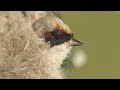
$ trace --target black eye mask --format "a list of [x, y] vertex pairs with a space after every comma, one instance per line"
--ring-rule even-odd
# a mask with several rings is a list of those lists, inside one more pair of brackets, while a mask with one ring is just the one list
[[69, 41], [72, 37], [73, 39], [73, 35], [71, 34], [67, 34], [57, 29], [55, 29], [55, 30], [51, 32], [45, 33], [45, 40], [46, 42], [50, 42], [50, 45], [51, 47], [57, 45], [64, 44], [62, 43]]

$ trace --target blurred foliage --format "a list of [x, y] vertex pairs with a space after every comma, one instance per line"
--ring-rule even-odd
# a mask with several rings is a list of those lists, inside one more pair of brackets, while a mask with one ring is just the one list
[[[72, 68], [72, 72], [66, 74], [70, 78], [120, 78], [120, 47], [119, 49], [120, 43], [120, 21], [120, 12], [112, 11], [64, 11], [60, 13], [65, 23], [70, 27], [74, 34], [75, 38], [76, 38], [82, 41], [85, 45], [86, 46], [78, 47], [73, 47], [74, 50], [81, 49], [81, 48], [85, 51], [88, 56], [87, 64], [84, 65], [84, 66], [77, 69]], [[69, 65], [68, 67], [67, 64], [62, 65], [64, 66], [65, 70], [70, 69]], [[67, 58], [66, 61], [69, 61]], [[65, 67], [67, 66], [67, 68]]]

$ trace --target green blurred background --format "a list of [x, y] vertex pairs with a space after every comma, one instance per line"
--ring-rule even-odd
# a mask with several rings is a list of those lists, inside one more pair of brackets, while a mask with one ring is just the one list
[[[120, 43], [120, 12], [114, 11], [61, 11], [61, 14], [62, 18], [67, 25], [69, 25], [69, 26], [73, 32], [75, 37], [82, 41], [85, 45], [80, 47], [76, 47], [72, 48], [75, 50], [78, 49], [82, 49], [87, 55], [87, 62], [83, 67], [77, 68], [73, 68], [67, 73], [67, 77], [69, 78], [84, 79], [96, 79], [104, 78], [102, 79], [113, 78], [120, 78], [120, 47], [119, 49]], [[66, 72], [68, 68], [66, 68]]]

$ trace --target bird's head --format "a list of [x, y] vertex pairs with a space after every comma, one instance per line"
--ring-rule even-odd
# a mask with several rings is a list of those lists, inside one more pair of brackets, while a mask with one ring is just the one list
[[39, 20], [34, 23], [33, 24], [34, 31], [36, 31], [39, 37], [44, 39], [46, 43], [47, 42], [48, 44], [48, 41], [51, 47], [58, 45], [64, 44], [68, 46], [81, 46], [83, 43], [75, 39], [74, 38], [73, 34], [67, 25], [60, 19], [54, 16], [45, 16], [47, 17], [43, 17], [39, 19]]

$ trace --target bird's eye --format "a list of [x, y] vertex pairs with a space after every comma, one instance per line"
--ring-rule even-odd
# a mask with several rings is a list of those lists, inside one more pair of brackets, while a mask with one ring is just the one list
[[61, 31], [57, 31], [55, 34], [55, 39], [59, 40], [62, 36], [62, 32]]
[[53, 32], [52, 34], [54, 39], [56, 40], [60, 40], [62, 37], [62, 32], [57, 30], [58, 31]]
[[57, 40], [61, 39], [61, 36], [60, 35], [56, 35], [53, 37]]

